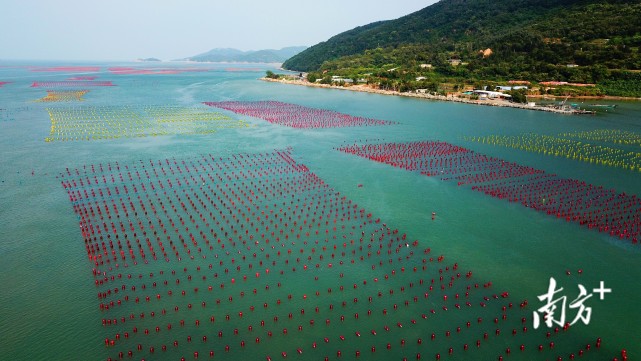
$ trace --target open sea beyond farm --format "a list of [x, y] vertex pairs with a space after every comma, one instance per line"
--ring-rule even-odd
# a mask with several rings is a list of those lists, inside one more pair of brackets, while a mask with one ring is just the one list
[[571, 360], [641, 359], [640, 311], [641, 289], [641, 103], [617, 101], [615, 108], [597, 107], [597, 115], [577, 116], [288, 85], [257, 80], [276, 66], [251, 64], [2, 62], [0, 74], [0, 360], [278, 360]]

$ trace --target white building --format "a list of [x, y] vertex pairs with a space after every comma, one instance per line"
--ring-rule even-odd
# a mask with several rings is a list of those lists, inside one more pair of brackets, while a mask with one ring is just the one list
[[528, 89], [528, 87], [524, 85], [520, 85], [518, 86], [497, 86], [496, 89], [503, 91], [517, 90], [522, 89]]
[[501, 92], [482, 90], [474, 90], [471, 92], [478, 95], [480, 99], [509, 99], [513, 97], [509, 94], [505, 94]]

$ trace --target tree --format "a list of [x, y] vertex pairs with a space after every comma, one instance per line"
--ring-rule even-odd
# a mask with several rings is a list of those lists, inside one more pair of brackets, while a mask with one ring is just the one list
[[514, 89], [508, 92], [508, 94], [512, 96], [512, 101], [516, 103], [527, 103], [527, 96], [526, 98], [527, 90], [525, 89]]
[[320, 82], [321, 84], [325, 84], [330, 85], [332, 84], [332, 78], [330, 76], [326, 76], [322, 78]]
[[277, 74], [276, 74], [270, 70], [267, 70], [266, 73], [266, 78], [275, 79], [277, 79], [281, 76]]

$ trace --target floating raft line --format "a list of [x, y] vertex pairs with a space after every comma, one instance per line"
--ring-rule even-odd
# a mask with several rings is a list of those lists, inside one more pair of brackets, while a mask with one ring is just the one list
[[470, 186], [473, 190], [481, 192], [496, 198], [504, 199], [567, 221], [637, 243], [641, 233], [641, 200], [635, 195], [630, 195], [577, 180], [564, 178], [536, 169], [484, 155], [456, 145], [438, 141], [423, 141], [407, 143], [358, 144], [341, 147], [337, 150], [411, 171], [453, 182], [460, 186]]
[[32, 83], [31, 87], [45, 87], [49, 88], [72, 87], [77, 87], [81, 88], [90, 87], [97, 87], [116, 86], [110, 81], [101, 81], [79, 80], [68, 80], [66, 81], [43, 81], [39, 82], [37, 81]]
[[597, 129], [599, 130], [562, 133], [557, 136], [560, 138], [567, 138], [583, 140], [609, 143], [625, 145], [641, 145], [641, 134], [629, 131], [617, 129]]
[[248, 128], [249, 124], [242, 120], [234, 119], [221, 113], [214, 112], [209, 108], [194, 108], [174, 106], [106, 106], [98, 107], [47, 108], [51, 123], [50, 134], [46, 141], [60, 141], [95, 140], [182, 134], [212, 134], [219, 130], [235, 128]]
[[209, 71], [208, 69], [194, 68], [180, 68], [182, 67], [174, 68], [145, 68], [123, 67], [111, 67], [108, 69], [112, 74], [121, 75], [157, 75], [178, 74], [186, 72], [200, 72]]
[[69, 80], [75, 81], [79, 80], [83, 80], [88, 81], [94, 80], [98, 77], [96, 76], [76, 76], [68, 79]]
[[268, 359], [286, 357], [309, 359], [359, 358], [370, 359], [455, 357], [473, 359], [506, 357], [511, 353], [537, 358], [556, 359], [570, 353], [605, 357], [599, 337], [577, 337], [568, 326], [535, 330], [530, 328], [533, 310], [526, 300], [513, 301], [507, 291], [498, 289], [489, 281], [477, 280], [472, 271], [442, 255], [433, 255], [425, 241], [413, 241], [339, 193], [295, 159], [290, 149], [260, 154], [238, 154], [226, 157], [208, 155], [187, 159], [158, 159], [126, 164], [117, 162], [93, 164], [63, 172], [59, 176], [77, 218], [95, 285], [97, 323], [103, 323], [104, 351], [99, 352], [108, 360], [169, 358], [174, 359]]
[[84, 101], [83, 96], [90, 91], [89, 90], [71, 91], [63, 91], [47, 90], [47, 96], [34, 101], [39, 102], [67, 102], [80, 101]]
[[[641, 172], [641, 152], [633, 152], [601, 145], [585, 143], [581, 141], [553, 136], [533, 134], [524, 134], [526, 135], [514, 136], [493, 135], [482, 137], [464, 137], [465, 140], [498, 146], [502, 146], [526, 151], [539, 153], [550, 156], [557, 156], [569, 159], [628, 170]], [[572, 133], [567, 136], [580, 137], [600, 137], [593, 134], [579, 133]], [[601, 134], [600, 139], [614, 139], [603, 134]]]
[[56, 67], [39, 67], [31, 69], [32, 72], [99, 72], [102, 68], [95, 66], [58, 66]]
[[311, 108], [293, 104], [274, 101], [226, 101], [224, 102], [205, 102], [206, 105], [231, 111], [236, 113], [263, 119], [271, 123], [296, 128], [331, 128], [340, 127], [363, 126], [386, 125], [395, 124], [393, 122], [354, 116], [329, 110]]

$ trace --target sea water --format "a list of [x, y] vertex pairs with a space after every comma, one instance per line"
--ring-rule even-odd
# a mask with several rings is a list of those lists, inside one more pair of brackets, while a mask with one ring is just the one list
[[[292, 157], [338, 192], [432, 252], [473, 271], [475, 279], [490, 280], [496, 290], [508, 290], [515, 307], [527, 298], [531, 311], [543, 305], [536, 297], [547, 292], [551, 276], [562, 283], [569, 302], [577, 297], [580, 283], [590, 292], [602, 282], [613, 291], [600, 300], [597, 293], [584, 303], [592, 309], [589, 324], [577, 322], [558, 354], [568, 355], [585, 346], [580, 342], [602, 338], [604, 347], [595, 358], [619, 356], [625, 347], [631, 360], [641, 357], [641, 344], [637, 330], [641, 317], [638, 302], [641, 298], [641, 246], [521, 206], [432, 178], [336, 151], [341, 145], [367, 142], [404, 142], [420, 140], [440, 140], [533, 168], [633, 195], [641, 195], [641, 173], [535, 153], [467, 141], [470, 136], [535, 134], [554, 135], [566, 132], [618, 129], [641, 134], [641, 104], [634, 102], [618, 102], [616, 108], [589, 116], [574, 116], [352, 92], [344, 90], [312, 88], [259, 81], [271, 65], [107, 63], [71, 65], [97, 66], [99, 70], [35, 71], [40, 68], [70, 65], [51, 62], [4, 62], [0, 67], [0, 94], [0, 360], [104, 360], [115, 355], [104, 344], [106, 333], [96, 301], [96, 289], [78, 221], [59, 176], [67, 170], [107, 162], [132, 165], [143, 160], [190, 159], [204, 155], [223, 157], [291, 149]], [[202, 107], [203, 101], [240, 101], [273, 100], [395, 122], [389, 126], [318, 129], [294, 129], [224, 112], [247, 122], [247, 128], [223, 129], [208, 135], [168, 135], [130, 138], [45, 142], [52, 126], [47, 107], [84, 107], [161, 106]], [[94, 76], [101, 81], [113, 81], [113, 87], [90, 87], [81, 102], [57, 103], [38, 102], [49, 88], [32, 87], [33, 82], [64, 81], [77, 76]], [[310, 340], [293, 338], [277, 342], [300, 344], [306, 353], [288, 356], [298, 359], [321, 359], [324, 351], [334, 360], [336, 346], [319, 345], [318, 352], [308, 351]], [[198, 72], [131, 74], [109, 72], [115, 66], [142, 68], [198, 68]], [[362, 359], [413, 359], [417, 351], [405, 352], [396, 346], [392, 353], [363, 351]], [[494, 344], [489, 352], [443, 354], [443, 359], [496, 359], [496, 350], [506, 346]], [[260, 347], [241, 353], [217, 353], [216, 359], [265, 359]], [[157, 351], [146, 359], [180, 359], [181, 353]], [[345, 344], [343, 358], [354, 359], [354, 348]], [[419, 327], [414, 332], [427, 343], [431, 335]], [[439, 348], [447, 350], [449, 340], [439, 334]], [[514, 344], [527, 341], [529, 336], [520, 334]], [[194, 327], [173, 331], [184, 336]], [[618, 146], [637, 153], [640, 147]], [[464, 321], [451, 316], [451, 326]], [[518, 351], [514, 348], [510, 357], [519, 359]], [[434, 359], [434, 352], [425, 352], [425, 358]], [[365, 276], [368, 270], [352, 270]], [[174, 264], [159, 267], [181, 267]]]

